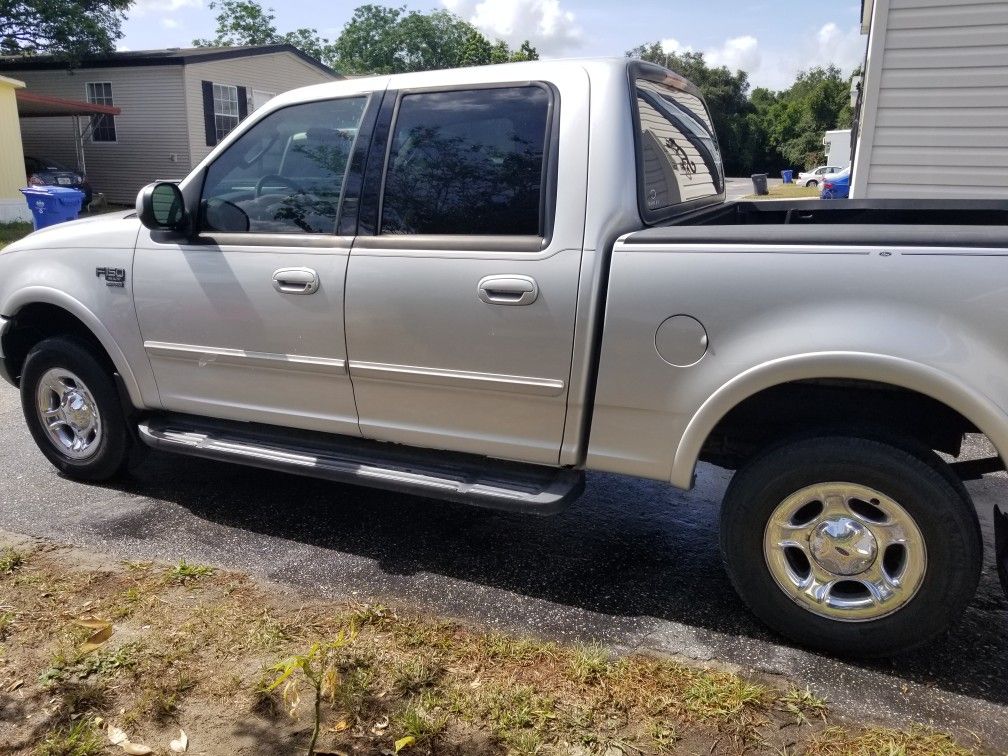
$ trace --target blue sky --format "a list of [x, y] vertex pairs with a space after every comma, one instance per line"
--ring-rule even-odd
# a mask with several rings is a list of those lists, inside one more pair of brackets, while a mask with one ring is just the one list
[[[834, 62], [847, 73], [862, 61], [865, 39], [859, 32], [860, 0], [663, 0], [637, 0], [631, 3], [614, 0], [431, 0], [406, 4], [420, 11], [446, 7], [475, 24], [490, 37], [501, 38], [515, 44], [528, 37], [544, 57], [620, 55], [640, 43], [661, 40], [667, 48], [703, 50], [712, 62], [746, 70], [754, 84], [778, 89], [792, 82], [798, 70]], [[194, 38], [212, 36], [215, 26], [214, 15], [204, 0], [138, 0], [125, 25], [121, 47], [132, 50], [189, 45]], [[279, 31], [305, 26], [316, 28], [325, 36], [335, 37], [359, 2], [336, 0], [290, 0], [282, 3], [265, 0], [264, 5], [275, 9]]]

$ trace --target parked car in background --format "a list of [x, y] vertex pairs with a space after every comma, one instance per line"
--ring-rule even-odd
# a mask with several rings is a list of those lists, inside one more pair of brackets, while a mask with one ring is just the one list
[[835, 174], [824, 177], [820, 194], [821, 199], [845, 199], [849, 197], [850, 185], [850, 168], [848, 167]]
[[61, 186], [78, 189], [84, 193], [82, 209], [86, 208], [91, 202], [93, 195], [93, 190], [85, 175], [51, 160], [25, 156], [25, 171], [29, 186]]
[[841, 168], [834, 166], [820, 166], [811, 171], [799, 173], [795, 181], [799, 186], [814, 187], [819, 186], [822, 181], [826, 176], [840, 172]]

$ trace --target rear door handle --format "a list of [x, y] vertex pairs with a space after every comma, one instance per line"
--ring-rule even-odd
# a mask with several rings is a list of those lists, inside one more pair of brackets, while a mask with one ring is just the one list
[[496, 275], [485, 277], [479, 281], [477, 292], [480, 300], [488, 304], [514, 306], [531, 304], [536, 301], [539, 291], [536, 281], [532, 277], [515, 275]]
[[280, 293], [305, 295], [315, 293], [319, 288], [320, 283], [317, 271], [304, 267], [284, 268], [276, 270], [273, 274], [272, 281], [274, 289]]

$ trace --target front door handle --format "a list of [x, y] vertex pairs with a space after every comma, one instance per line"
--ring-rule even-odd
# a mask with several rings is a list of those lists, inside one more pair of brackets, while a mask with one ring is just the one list
[[274, 289], [280, 293], [305, 295], [315, 293], [319, 288], [320, 283], [318, 274], [315, 270], [303, 267], [285, 268], [276, 270], [273, 274], [272, 281]]
[[531, 304], [536, 301], [539, 291], [536, 281], [532, 277], [515, 275], [496, 275], [485, 277], [479, 281], [477, 292], [480, 300], [488, 304], [514, 306]]

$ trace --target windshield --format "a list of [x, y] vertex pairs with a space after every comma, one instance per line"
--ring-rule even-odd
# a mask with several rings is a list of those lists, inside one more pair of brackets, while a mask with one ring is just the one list
[[711, 121], [703, 100], [698, 96], [676, 85], [675, 79], [667, 83], [639, 78], [634, 82], [637, 123], [639, 140], [638, 177], [641, 186], [643, 207], [648, 215], [660, 214], [678, 205], [708, 198], [717, 198], [724, 190], [724, 181], [720, 151]]

